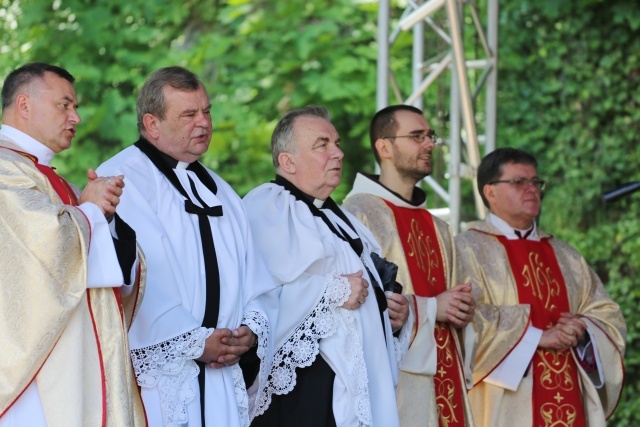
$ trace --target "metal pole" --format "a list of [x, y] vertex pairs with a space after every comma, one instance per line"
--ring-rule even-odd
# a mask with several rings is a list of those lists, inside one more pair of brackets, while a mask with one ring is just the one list
[[[457, 0], [446, 0], [446, 4], [452, 37], [452, 45], [454, 57], [454, 68], [460, 96], [462, 111], [466, 134], [467, 149], [472, 176], [475, 186], [476, 176], [475, 172], [480, 162], [480, 155], [476, 130], [475, 120], [468, 79], [462, 36], [462, 29]], [[479, 194], [474, 192], [477, 215], [482, 219], [485, 215], [485, 207]]]
[[486, 121], [485, 134], [486, 138], [485, 147], [485, 154], [495, 150], [497, 137], [497, 96], [498, 74], [498, 0], [488, 0], [487, 29], [488, 35], [487, 40], [490, 53], [491, 69], [486, 82]]
[[378, 23], [378, 47], [377, 70], [377, 86], [376, 109], [378, 111], [388, 105], [389, 89], [389, 22], [390, 0], [379, 0]]
[[450, 94], [450, 127], [449, 146], [450, 150], [449, 173], [449, 179], [450, 217], [449, 222], [454, 234], [456, 234], [460, 231], [461, 205], [461, 178], [460, 174], [461, 162], [461, 118], [459, 97], [458, 80], [455, 75], [455, 71], [452, 67], [451, 73]]
[[[413, 43], [412, 76], [412, 93], [417, 93], [420, 86], [421, 86], [423, 74], [422, 65], [424, 58], [424, 29], [425, 27], [424, 20], [419, 20], [413, 27]], [[419, 96], [415, 97], [412, 101], [412, 105], [422, 110], [423, 109], [424, 99], [421, 91]], [[422, 0], [417, 0], [418, 5], [422, 4]]]

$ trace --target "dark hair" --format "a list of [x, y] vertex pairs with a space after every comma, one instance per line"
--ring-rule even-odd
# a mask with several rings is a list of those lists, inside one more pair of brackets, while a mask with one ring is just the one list
[[272, 134], [271, 140], [272, 158], [274, 166], [279, 168], [279, 163], [278, 158], [280, 153], [285, 152], [292, 153], [295, 149], [293, 142], [293, 132], [295, 120], [300, 117], [306, 116], [317, 117], [330, 121], [330, 111], [324, 107], [313, 105], [309, 105], [304, 107], [292, 110], [286, 113], [278, 122]]
[[159, 69], [150, 74], [140, 91], [137, 98], [136, 108], [137, 110], [137, 121], [138, 131], [142, 134], [144, 130], [143, 118], [145, 114], [151, 114], [163, 120], [166, 112], [166, 108], [163, 90], [164, 86], [168, 85], [175, 89], [188, 92], [193, 92], [204, 86], [199, 78], [192, 72], [182, 67], [176, 66], [172, 66]]
[[373, 117], [370, 124], [369, 136], [372, 150], [376, 160], [379, 164], [380, 158], [375, 145], [377, 140], [384, 136], [392, 136], [398, 131], [398, 124], [395, 118], [395, 113], [399, 111], [409, 111], [420, 115], [424, 115], [420, 109], [409, 105], [400, 104], [386, 107], [377, 112]]
[[484, 186], [501, 178], [503, 171], [503, 165], [510, 163], [519, 164], [526, 164], [534, 166], [537, 170], [537, 161], [534, 156], [523, 150], [508, 147], [497, 149], [486, 155], [482, 160], [477, 171], [477, 187], [485, 206], [489, 207], [489, 204], [483, 193]]
[[6, 78], [2, 90], [2, 107], [3, 111], [13, 103], [21, 90], [35, 79], [43, 79], [45, 72], [51, 72], [73, 84], [76, 79], [67, 71], [60, 67], [44, 63], [36, 62], [29, 63], [12, 71]]

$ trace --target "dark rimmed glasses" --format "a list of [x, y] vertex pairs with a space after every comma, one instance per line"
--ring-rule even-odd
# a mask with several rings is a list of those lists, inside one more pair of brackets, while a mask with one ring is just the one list
[[514, 186], [520, 190], [526, 190], [529, 186], [533, 186], [541, 192], [545, 190], [546, 186], [546, 181], [535, 178], [531, 179], [520, 177], [522, 178], [517, 178], [505, 180], [497, 180], [489, 182], [490, 185], [493, 185], [501, 183], [506, 183], [510, 184]]
[[435, 144], [438, 138], [437, 133], [432, 129], [425, 132], [418, 132], [406, 135], [382, 136], [381, 139], [388, 139], [405, 138], [403, 137], [411, 138], [417, 143], [422, 143], [427, 137]]

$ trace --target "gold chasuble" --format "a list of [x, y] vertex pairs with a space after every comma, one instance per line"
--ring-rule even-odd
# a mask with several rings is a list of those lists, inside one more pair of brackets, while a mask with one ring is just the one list
[[[554, 252], [546, 238], [538, 242], [524, 239], [510, 240], [503, 236], [496, 236], [505, 249], [516, 283], [519, 303], [531, 305], [531, 322], [533, 326], [542, 330], [547, 330], [558, 322], [561, 313], [570, 311], [567, 289]], [[532, 360], [533, 373], [532, 414], [534, 427], [556, 427], [585, 426], [585, 420], [581, 400], [580, 387], [576, 363], [569, 349], [562, 351], [538, 348]]]
[[0, 418], [8, 411], [31, 383], [35, 381], [48, 426], [92, 427], [97, 426], [138, 426], [147, 424], [133, 373], [127, 341], [127, 329], [140, 304], [145, 273], [144, 258], [139, 251], [140, 267], [133, 292], [122, 302], [118, 288], [87, 288], [87, 260], [91, 234], [89, 223], [81, 210], [76, 208], [78, 192], [48, 166], [40, 165], [35, 157], [22, 152], [18, 146], [0, 136], [0, 238], [0, 269], [2, 273], [0, 291], [0, 340], [3, 356], [0, 360]]
[[[475, 283], [483, 290], [478, 296], [474, 320], [478, 333], [473, 374], [474, 386], [468, 393], [476, 426], [484, 427], [543, 426], [605, 427], [607, 418], [611, 416], [620, 398], [624, 376], [623, 358], [625, 346], [626, 326], [619, 307], [610, 297], [601, 281], [582, 256], [571, 246], [536, 227], [536, 239], [510, 240], [491, 221], [491, 214], [487, 220], [471, 223], [468, 230], [455, 237], [459, 263], [465, 274], [461, 281]], [[587, 372], [577, 361], [577, 351], [546, 351], [537, 347], [539, 338], [529, 341], [527, 330], [532, 326], [544, 331], [557, 322], [561, 312], [567, 312], [580, 316], [587, 326], [589, 336], [599, 359], [600, 371]]]
[[[403, 246], [407, 264], [416, 296], [433, 297], [447, 290], [443, 258], [440, 249], [432, 216], [428, 211], [421, 209], [414, 209], [399, 207], [385, 200], [387, 205], [393, 212], [398, 233]], [[446, 323], [436, 322], [434, 334], [437, 346], [437, 369], [434, 379], [435, 394], [440, 426], [445, 427], [464, 426], [464, 406], [462, 396], [467, 391], [460, 375], [461, 368], [452, 331]]]

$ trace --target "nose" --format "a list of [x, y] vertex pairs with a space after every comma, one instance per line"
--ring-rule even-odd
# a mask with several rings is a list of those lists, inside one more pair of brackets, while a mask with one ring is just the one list
[[69, 117], [69, 121], [73, 124], [76, 125], [80, 123], [81, 122], [81, 118], [76, 109], [74, 107], [71, 112]]
[[541, 192], [539, 187], [535, 183], [534, 181], [530, 180], [526, 180], [525, 183], [525, 191], [537, 193], [539, 193]]
[[338, 145], [336, 145], [338, 144], [334, 145], [334, 149], [332, 153], [332, 158], [340, 160], [344, 157], [344, 153]]
[[212, 122], [210, 116], [202, 112], [198, 114], [196, 122], [198, 126], [203, 127], [210, 127]]
[[436, 143], [435, 139], [437, 138], [435, 136], [431, 137], [430, 136], [426, 136], [423, 142], [427, 145], [426, 146], [431, 148], [432, 149], [435, 147]]

